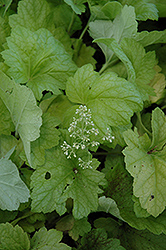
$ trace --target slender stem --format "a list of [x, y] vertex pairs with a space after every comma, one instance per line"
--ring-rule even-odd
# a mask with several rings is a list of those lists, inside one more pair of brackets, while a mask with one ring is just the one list
[[70, 23], [68, 27], [68, 31], [67, 29], [68, 35], [70, 32], [75, 18], [75, 12], [73, 10], [72, 17]]
[[88, 28], [90, 20], [90, 17], [86, 25], [81, 34], [79, 38], [81, 40], [83, 37]]
[[112, 66], [119, 62], [119, 59], [115, 58], [117, 59], [115, 59], [110, 62], [110, 60], [104, 64], [103, 65], [99, 72], [99, 74], [102, 74], [107, 68]]
[[140, 123], [140, 124], [145, 131], [152, 137], [152, 133], [146, 128], [142, 122], [140, 112], [136, 112], [137, 117]]
[[34, 213], [30, 211], [28, 212], [23, 216], [18, 218], [11, 222], [11, 223], [14, 227], [19, 221], [28, 217], [29, 217], [34, 214]]
[[88, 28], [90, 20], [90, 17], [85, 27], [80, 35], [80, 36], [77, 40], [75, 45], [75, 49], [73, 57], [74, 62], [77, 58], [82, 44], [82, 41], [81, 41], [84, 35]]
[[166, 108], [166, 105], [162, 106], [164, 107], [161, 107], [162, 110]]

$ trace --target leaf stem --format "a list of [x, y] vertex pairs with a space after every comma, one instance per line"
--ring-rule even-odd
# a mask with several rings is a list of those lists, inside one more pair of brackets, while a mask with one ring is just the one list
[[112, 66], [119, 62], [119, 58], [118, 60], [117, 58], [113, 60], [111, 61], [112, 62], [108, 61], [104, 64], [103, 65], [99, 72], [99, 74], [102, 74], [107, 68]]
[[73, 11], [70, 23], [69, 22], [68, 30], [67, 31], [69, 35], [70, 32], [75, 18], [75, 12]]
[[30, 211], [28, 212], [24, 215], [23, 216], [18, 218], [11, 222], [11, 223], [14, 227], [19, 221], [28, 217], [29, 217], [34, 214], [34, 213]]
[[152, 133], [146, 128], [142, 122], [140, 112], [136, 112], [137, 117], [140, 123], [140, 124], [142, 127], [147, 133], [150, 137], [152, 137]]
[[88, 28], [90, 20], [90, 17], [87, 23], [79, 37], [76, 41], [74, 52], [73, 59], [75, 62], [77, 58], [82, 44], [82, 41], [81, 41], [84, 35]]

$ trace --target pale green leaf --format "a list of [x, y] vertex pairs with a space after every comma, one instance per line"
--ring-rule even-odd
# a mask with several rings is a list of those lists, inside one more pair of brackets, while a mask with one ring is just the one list
[[[97, 20], [93, 22], [90, 22], [89, 26], [89, 30], [90, 34], [93, 38], [93, 39], [106, 38], [113, 38], [118, 42], [116, 43], [120, 43], [123, 38], [126, 37], [133, 37], [134, 33], [135, 35], [137, 31], [137, 24], [134, 9], [132, 6], [124, 6], [121, 12], [116, 17], [113, 22], [109, 20], [110, 21], [104, 20]], [[105, 45], [100, 43], [98, 43], [104, 54], [106, 59], [106, 63], [108, 63], [111, 59], [114, 53]]]
[[29, 191], [24, 182], [20, 178], [18, 170], [16, 166], [12, 161], [8, 159], [13, 152], [12, 148], [5, 156], [0, 159], [0, 207], [3, 211], [4, 210], [6, 209], [10, 211], [17, 210], [21, 202], [23, 203], [27, 202], [29, 197], [30, 197]]
[[22, 229], [22, 228], [17, 225], [18, 226], [13, 227], [11, 224], [7, 223], [5, 224], [0, 224], [0, 249], [3, 250], [29, 250], [30, 248], [30, 242], [28, 236]]
[[10, 113], [13, 122], [15, 126], [15, 130], [20, 136], [23, 142], [24, 148], [29, 164], [31, 164], [30, 155], [30, 142], [36, 140], [39, 136], [39, 130], [42, 123], [42, 121], [41, 117], [42, 113], [41, 108], [37, 107], [35, 98], [32, 91], [28, 88], [25, 86], [21, 86], [18, 84], [16, 84], [11, 80], [3, 73], [0, 74], [1, 79], [0, 86], [0, 96], [3, 101], [8, 109]]
[[31, 249], [34, 250], [38, 249], [39, 250], [70, 250], [71, 248], [65, 244], [59, 242], [61, 241], [63, 236], [62, 232], [58, 231], [55, 229], [50, 229], [48, 232], [47, 229], [44, 227], [37, 232], [35, 234], [31, 240]]
[[[126, 167], [130, 174], [134, 177], [133, 190], [133, 194], [138, 197], [142, 207], [147, 210], [147, 212], [156, 217], [165, 209], [166, 203], [165, 195], [166, 189], [166, 173], [165, 169], [166, 165], [165, 151], [163, 148], [165, 142], [165, 135], [163, 135], [163, 131], [165, 131], [166, 125], [165, 117], [162, 111], [157, 107], [152, 114], [152, 132], [153, 134], [152, 145], [146, 133], [145, 135], [139, 137], [138, 133], [131, 130], [124, 132], [124, 137], [128, 147], [125, 148], [123, 152], [125, 156]], [[160, 127], [156, 127], [159, 123], [160, 120]]]
[[98, 211], [101, 211], [112, 214], [114, 216], [122, 220], [123, 220], [121, 216], [120, 217], [120, 213], [116, 203], [113, 199], [109, 198], [107, 198], [104, 196], [103, 196], [99, 198], [99, 204]]
[[89, 249], [94, 250], [125, 250], [125, 248], [120, 245], [120, 243], [119, 239], [107, 238], [107, 234], [104, 229], [93, 229], [92, 231], [84, 236], [83, 237], [81, 240], [81, 246], [77, 249], [81, 250], [85, 250]]
[[10, 15], [9, 19], [9, 23], [12, 28], [14, 28], [18, 25], [20, 25], [32, 31], [36, 31], [41, 28], [45, 28], [51, 31], [53, 31], [55, 28], [51, 14], [51, 10], [47, 1], [43, 0], [23, 0], [18, 2], [17, 14]]
[[84, 3], [88, 1], [84, 0], [64, 0], [64, 2], [66, 2], [72, 9], [75, 13], [81, 15], [82, 12], [85, 12], [85, 7]]
[[69, 78], [66, 91], [68, 98], [73, 102], [84, 104], [91, 110], [92, 115], [92, 119], [99, 130], [105, 133], [106, 129], [109, 125], [116, 126], [128, 124], [133, 113], [133, 112], [142, 108], [142, 102], [138, 93], [133, 85], [129, 82], [122, 78], [117, 77], [116, 73], [105, 73], [100, 76], [97, 72], [93, 71], [93, 65], [85, 65], [78, 70], [73, 78]]
[[62, 44], [57, 40], [53, 36], [48, 30], [44, 29], [40, 29], [35, 32], [28, 30], [23, 27], [17, 26], [12, 32], [11, 36], [7, 40], [9, 49], [2, 52], [3, 58], [5, 59], [5, 63], [9, 66], [8, 74], [18, 83], [26, 83], [28, 87], [32, 89], [37, 99], [41, 99], [43, 90], [50, 90], [55, 94], [59, 94], [62, 92], [58, 89], [65, 89], [65, 83], [69, 76], [73, 75], [77, 67], [72, 60], [70, 56], [65, 50]]
[[79, 238], [79, 236], [83, 236], [84, 234], [89, 232], [91, 229], [91, 225], [87, 220], [87, 218], [82, 218], [84, 219], [76, 220], [75, 220], [74, 224], [71, 230], [69, 230], [69, 233], [68, 231], [70, 237], [74, 240], [77, 241]]
[[133, 193], [133, 189], [132, 185], [133, 183], [133, 179], [130, 175], [125, 168], [122, 157], [116, 155], [115, 159], [115, 161], [113, 157], [111, 157], [107, 160], [107, 164], [105, 169], [104, 170], [105, 175], [106, 173], [106, 178], [108, 181], [108, 186], [106, 190], [105, 191], [105, 196], [110, 197], [115, 200], [117, 204], [120, 211], [120, 214], [124, 221], [126, 221], [130, 226], [140, 230], [148, 229], [151, 232], [158, 235], [162, 233], [166, 234], [166, 210], [160, 215], [156, 218], [155, 219], [152, 215], [146, 218], [140, 218], [136, 217], [134, 210]]
[[36, 165], [40, 165], [44, 164], [45, 158], [45, 149], [49, 149], [59, 144], [59, 137], [60, 133], [56, 128], [59, 124], [59, 120], [52, 116], [48, 113], [44, 113], [42, 117], [42, 125], [40, 131], [40, 136], [37, 140], [32, 142], [31, 145], [31, 156], [32, 164], [33, 168], [36, 168]]

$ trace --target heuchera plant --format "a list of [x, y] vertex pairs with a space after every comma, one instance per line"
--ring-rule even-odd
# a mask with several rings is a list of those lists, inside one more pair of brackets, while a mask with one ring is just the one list
[[0, 249], [11, 250], [59, 249], [102, 250], [142, 250], [146, 249], [166, 250], [166, 94], [165, 89], [166, 59], [166, 27], [160, 25], [166, 16], [166, 3], [162, 0], [120, 0], [116, 1], [106, 0], [1, 0], [0, 4], [0, 199]]

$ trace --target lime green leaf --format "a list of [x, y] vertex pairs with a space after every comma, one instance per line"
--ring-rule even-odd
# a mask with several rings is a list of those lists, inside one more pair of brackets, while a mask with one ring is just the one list
[[42, 212], [46, 213], [55, 210], [60, 214], [64, 214], [66, 210], [65, 205], [65, 199], [62, 199], [62, 195], [66, 186], [71, 183], [75, 173], [71, 170], [74, 168], [72, 161], [67, 160], [61, 149], [52, 149], [46, 151], [46, 158], [45, 163], [42, 167], [38, 167], [34, 173], [31, 178], [31, 188], [33, 188], [31, 197], [32, 199], [32, 210], [35, 212]]
[[42, 101], [39, 106], [42, 110], [43, 112], [47, 112], [51, 114], [51, 116], [55, 116], [59, 121], [63, 122], [65, 114], [66, 113], [68, 113], [68, 109], [73, 105], [68, 99], [66, 95], [58, 95], [57, 97], [55, 96], [52, 97]]
[[75, 47], [75, 44], [77, 44], [77, 42], [80, 42], [80, 46], [79, 51], [75, 51], [76, 53], [76, 57], [74, 58], [73, 59], [77, 65], [79, 67], [80, 67], [86, 64], [91, 63], [94, 67], [95, 69], [95, 64], [97, 63], [95, 59], [94, 60], [93, 56], [95, 52], [95, 49], [90, 46], [86, 46], [81, 40], [79, 41], [80, 40], [75, 40], [74, 47], [75, 48], [77, 49], [77, 47]]
[[115, 54], [124, 64], [125, 65], [128, 72], [128, 80], [131, 82], [135, 84], [136, 83], [137, 88], [141, 95], [143, 100], [149, 99], [149, 95], [154, 95], [154, 92], [153, 88], [148, 85], [147, 85], [153, 78], [155, 74], [155, 70], [152, 68], [156, 65], [155, 54], [156, 53], [152, 52], [145, 53], [143, 46], [131, 38], [124, 38], [121, 43], [121, 46], [117, 43], [115, 39], [111, 38], [108, 38], [104, 39], [98, 39], [94, 41], [103, 43], [108, 46], [108, 48], [112, 50]]
[[166, 43], [166, 30], [162, 31], [158, 31], [157, 30], [149, 32], [147, 31], [137, 32], [137, 33], [134, 37], [135, 40], [142, 44], [143, 47], [145, 47], [152, 44], [161, 43]]
[[156, 217], [164, 210], [166, 205], [166, 201], [164, 193], [166, 192], [166, 174], [165, 169], [166, 165], [165, 148], [166, 138], [165, 134], [166, 126], [166, 119], [164, 113], [157, 107], [152, 114], [152, 132], [153, 136], [152, 143], [146, 134], [140, 137], [137, 133], [130, 130], [124, 132], [124, 136], [125, 140], [128, 145], [123, 152], [125, 154], [126, 168], [134, 178], [133, 188], [133, 192], [136, 197], [138, 197], [142, 207], [149, 213]]
[[104, 175], [101, 173], [95, 170], [89, 169], [82, 169], [84, 170], [80, 170], [80, 174], [77, 173], [78, 176], [77, 179], [74, 179], [72, 185], [68, 186], [64, 194], [65, 197], [67, 198], [71, 197], [74, 201], [73, 211], [73, 215], [76, 219], [80, 219], [86, 216], [92, 211], [96, 211], [98, 206], [98, 193], [101, 193], [102, 191], [98, 186], [100, 182], [104, 179]]
[[88, 2], [85, 0], [64, 0], [64, 2], [66, 2], [70, 7], [71, 5], [71, 7], [75, 13], [81, 15], [82, 12], [85, 12], [85, 5], [82, 3]]
[[121, 4], [127, 4], [133, 6], [135, 9], [137, 20], [147, 21], [145, 20], [149, 19], [154, 20], [158, 20], [158, 11], [155, 4], [148, 2], [150, 1], [142, 0], [121, 0], [119, 1], [123, 3]]
[[70, 250], [71, 248], [65, 244], [63, 243], [59, 243], [62, 239], [63, 235], [62, 232], [58, 231], [54, 229], [50, 229], [48, 232], [47, 229], [44, 227], [37, 232], [35, 234], [31, 240], [31, 249], [34, 250], [38, 249], [39, 250]]
[[[78, 164], [77, 160], [74, 161], [66, 158], [61, 149], [56, 149], [55, 148], [46, 151], [46, 160], [44, 165], [36, 170], [32, 176], [32, 180], [31, 187], [33, 188], [32, 193], [32, 210], [36, 212], [50, 212], [56, 209], [59, 214], [63, 214], [66, 210], [65, 205], [65, 201], [69, 198], [74, 198], [73, 214], [76, 219], [80, 219], [88, 215], [92, 211], [97, 210], [98, 204], [98, 193], [102, 191], [99, 189], [98, 184], [104, 179], [104, 175], [94, 169], [98, 167], [98, 163], [96, 160], [92, 160], [93, 169], [82, 169]], [[76, 168], [77, 172], [74, 172]]]
[[[120, 14], [117, 15], [113, 22], [109, 20], [110, 21], [104, 20], [97, 20], [93, 22], [90, 22], [89, 27], [90, 31], [89, 31], [91, 36], [95, 39], [102, 38], [113, 38], [118, 42], [116, 43], [120, 43], [123, 38], [126, 37], [133, 37], [134, 33], [135, 35], [137, 31], [137, 24], [134, 9], [132, 6], [124, 6]], [[104, 54], [106, 59], [106, 63], [108, 63], [111, 59], [114, 53], [105, 45], [100, 43], [98, 43]]]
[[18, 225], [14, 227], [10, 224], [8, 223], [4, 224], [0, 224], [0, 249], [11, 250], [29, 250], [30, 248], [30, 242], [28, 238], [28, 235], [23, 231], [21, 227], [18, 226]]
[[104, 229], [93, 229], [92, 231], [84, 236], [83, 237], [81, 240], [82, 247], [81, 245], [79, 248], [79, 250], [84, 250], [88, 249], [97, 250], [124, 250], [126, 249], [121, 246], [120, 245], [120, 241], [117, 239], [115, 239], [111, 238], [107, 239], [107, 234]]
[[[52, 8], [53, 12], [52, 13], [54, 17], [54, 22], [56, 27], [64, 27], [67, 32], [71, 35], [76, 31], [81, 29], [82, 28], [81, 23], [81, 21], [79, 17], [80, 16], [74, 15], [73, 11], [70, 6], [69, 6], [63, 1], [61, 1], [57, 6], [53, 6]], [[74, 18], [72, 26], [71, 25], [71, 20]], [[55, 5], [57, 1], [55, 2], [54, 0], [54, 5]]]
[[156, 96], [150, 96], [150, 101], [153, 103], [155, 103], [161, 99], [164, 98], [166, 82], [165, 77], [165, 75], [161, 73], [158, 73], [162, 70], [161, 69], [157, 64], [154, 68], [156, 72], [155, 76], [154, 77], [151, 81], [149, 85], [153, 88], [156, 94]]
[[21, 0], [23, 1], [19, 1], [17, 10], [18, 14], [16, 14], [10, 15], [9, 19], [9, 23], [12, 28], [14, 28], [18, 25], [20, 25], [32, 31], [36, 31], [41, 28], [46, 28], [51, 31], [53, 31], [55, 28], [53, 21], [51, 17], [51, 11], [48, 3], [44, 0], [35, 0], [37, 1], [29, 0]]
[[0, 100], [0, 122], [1, 120], [0, 127], [0, 134], [9, 135], [11, 134], [11, 131], [14, 131], [14, 126], [12, 121], [11, 118], [10, 114], [8, 110], [2, 100], [1, 98]]
[[52, 32], [55, 39], [59, 40], [63, 45], [67, 53], [68, 52], [72, 57], [73, 53], [73, 49], [71, 48], [72, 44], [72, 41], [70, 37], [66, 31], [64, 27], [58, 27], [53, 31], [55, 32]]
[[53, 36], [48, 30], [44, 29], [40, 29], [35, 32], [31, 32], [31, 31], [19, 26], [17, 26], [12, 32], [11, 36], [7, 40], [9, 49], [2, 52], [5, 63], [11, 68], [7, 71], [14, 80], [18, 83], [26, 83], [28, 87], [32, 89], [37, 99], [41, 99], [42, 95], [42, 91], [49, 90], [57, 94], [61, 93], [59, 89], [64, 89], [67, 78], [72, 75], [75, 71], [77, 67], [71, 59], [69, 55], [65, 50], [62, 44], [57, 40]]
[[96, 72], [93, 71], [93, 65], [85, 65], [78, 70], [73, 78], [69, 78], [66, 91], [68, 98], [73, 102], [84, 104], [91, 110], [92, 115], [92, 119], [99, 130], [105, 130], [109, 125], [114, 126], [123, 125], [128, 124], [132, 115], [134, 111], [141, 109], [142, 105], [142, 102], [138, 93], [130, 82], [118, 77], [115, 73], [107, 73], [100, 75]]
[[137, 42], [130, 38], [126, 38], [121, 42], [121, 46], [124, 52], [131, 62], [135, 71], [136, 77], [136, 84], [137, 88], [141, 95], [143, 100], [149, 99], [149, 95], [154, 95], [154, 91], [152, 87], [148, 85], [155, 75], [155, 72], [154, 67], [156, 64], [155, 52], [153, 51], [146, 53], [145, 50], [141, 44]]
[[68, 231], [70, 237], [74, 240], [77, 241], [79, 237], [79, 236], [83, 236], [84, 234], [89, 232], [91, 229], [91, 225], [87, 220], [87, 218], [82, 218], [84, 219], [76, 220], [75, 220], [74, 224], [71, 230], [69, 230], [69, 233]]
[[124, 52], [123, 51], [119, 44], [117, 42], [114, 38], [106, 38], [104, 39], [101, 38], [94, 40], [94, 42], [98, 42], [103, 43], [108, 46], [108, 48], [112, 50], [119, 59], [123, 62], [127, 69], [128, 73], [128, 80], [132, 82], [136, 82], [135, 81], [136, 76], [134, 68], [131, 62]]
[[152, 113], [152, 143], [150, 147], [153, 148], [155, 147], [156, 148], [162, 153], [163, 148], [164, 149], [166, 142], [166, 118], [164, 113], [160, 108], [156, 108]]
[[3, 16], [1, 17], [5, 16], [5, 14], [10, 6], [12, 2], [12, 0], [1, 0], [0, 3], [0, 16]]
[[111, 2], [107, 2], [103, 7], [102, 5], [101, 11], [111, 20], [115, 18], [121, 11], [122, 10], [122, 6], [119, 2], [113, 1]]
[[60, 133], [55, 127], [59, 125], [59, 121], [53, 116], [52, 116], [48, 113], [44, 113], [42, 117], [42, 125], [40, 131], [40, 136], [37, 140], [32, 142], [31, 145], [31, 151], [32, 167], [35, 168], [36, 168], [37, 165], [43, 165], [45, 160], [45, 149], [49, 149], [59, 144], [59, 137]]
[[27, 202], [29, 197], [30, 197], [29, 191], [24, 182], [20, 179], [18, 170], [16, 166], [12, 161], [8, 159], [13, 152], [14, 150], [15, 149], [11, 149], [6, 155], [0, 159], [0, 188], [1, 192], [0, 197], [0, 208], [3, 210], [7, 209], [8, 211], [17, 210], [21, 202], [23, 203]]
[[106, 168], [104, 170], [105, 175], [106, 173], [106, 178], [108, 181], [108, 186], [106, 190], [105, 191], [105, 196], [110, 197], [115, 200], [119, 208], [121, 217], [132, 227], [133, 227], [139, 230], [143, 230], [147, 228], [148, 230], [157, 235], [162, 233], [166, 234], [166, 210], [160, 215], [156, 218], [155, 219], [152, 215], [146, 218], [140, 218], [136, 217], [134, 210], [133, 194], [132, 189], [133, 179], [130, 175], [125, 168], [123, 161], [123, 158], [119, 156], [119, 157], [115, 156], [117, 157], [110, 157], [110, 158], [107, 162]]
[[150, 1], [153, 2], [156, 6], [159, 12], [159, 17], [166, 17], [166, 9], [165, 0], [154, 0]]
[[29, 163], [31, 166], [30, 153], [30, 142], [36, 140], [39, 136], [39, 129], [42, 123], [41, 115], [42, 111], [39, 107], [37, 107], [35, 98], [32, 91], [25, 86], [21, 86], [18, 84], [16, 84], [11, 80], [3, 73], [1, 73], [0, 76], [2, 81], [0, 84], [0, 96], [3, 101], [8, 109], [10, 113], [13, 122], [15, 126], [15, 130], [20, 136], [24, 145], [24, 149]]

